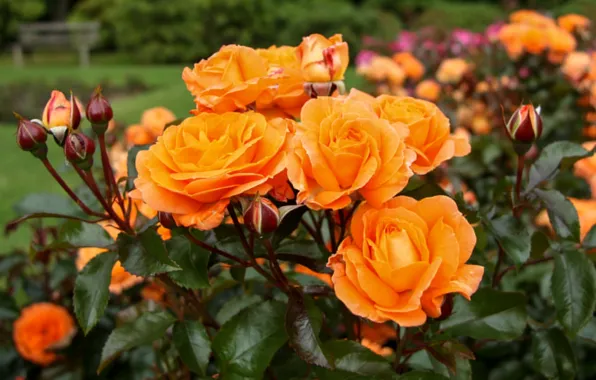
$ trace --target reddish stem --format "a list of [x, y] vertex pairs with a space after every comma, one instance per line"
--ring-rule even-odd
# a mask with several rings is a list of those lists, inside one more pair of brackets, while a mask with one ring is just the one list
[[196, 238], [191, 233], [187, 231], [185, 235], [190, 241], [204, 249], [205, 249], [215, 254], [217, 254], [237, 263], [245, 267], [249, 267], [253, 265], [251, 263], [234, 256], [230, 254], [215, 247], [211, 246]]
[[99, 217], [105, 218], [106, 215], [92, 210], [77, 196], [56, 171], [50, 162], [46, 159], [40, 159], [48, 171], [52, 176], [65, 191], [70, 197], [86, 214]]
[[100, 147], [101, 156], [104, 179], [106, 186], [107, 199], [110, 200], [112, 199], [112, 189], [116, 195], [118, 203], [124, 212], [125, 207], [123, 199], [121, 194], [118, 188], [110, 162], [107, 151], [105, 140], [105, 134], [98, 135], [98, 139]]
[[524, 160], [525, 156], [520, 154], [518, 155], [517, 170], [516, 176], [515, 193], [515, 203], [514, 201], [515, 206], [513, 209], [513, 213], [516, 218], [520, 216], [522, 209], [521, 207], [516, 207], [521, 204], [521, 188], [522, 180], [524, 169], [525, 162]]

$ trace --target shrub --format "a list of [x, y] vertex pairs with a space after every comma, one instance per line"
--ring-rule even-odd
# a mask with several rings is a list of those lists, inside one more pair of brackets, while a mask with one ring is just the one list
[[441, 31], [447, 32], [454, 28], [462, 28], [477, 32], [483, 31], [486, 26], [497, 20], [505, 17], [504, 12], [499, 6], [487, 3], [477, 2], [473, 3], [465, 2], [450, 2], [441, 0], [433, 2], [416, 20], [413, 26], [417, 27], [432, 26]]

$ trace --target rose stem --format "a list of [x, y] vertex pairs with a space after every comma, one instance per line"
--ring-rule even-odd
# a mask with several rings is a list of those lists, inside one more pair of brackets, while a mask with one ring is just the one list
[[[521, 265], [520, 269], [523, 268], [552, 260], [553, 260], [553, 257], [543, 257], [545, 258], [540, 258], [532, 260], [530, 260], [525, 263]], [[497, 283], [499, 283], [503, 276], [509, 272], [517, 268], [515, 267], [517, 266], [510, 266], [506, 268], [497, 276]]]
[[249, 267], [253, 265], [251, 263], [236, 257], [224, 251], [218, 249], [209, 245], [193, 236], [189, 231], [185, 231], [185, 235], [190, 241], [204, 249], [216, 254], [220, 255], [245, 267]]
[[335, 252], [337, 251], [337, 243], [335, 235], [335, 224], [331, 210], [325, 210], [325, 214], [327, 219], [328, 224], [330, 233], [330, 238], [332, 251]]
[[114, 175], [107, 152], [105, 140], [105, 134], [98, 134], [98, 139], [100, 147], [101, 156], [104, 179], [106, 184], [106, 188], [107, 198], [111, 199], [112, 195], [111, 192], [112, 188], [116, 196], [119, 204], [124, 213], [124, 202], [121, 194], [116, 183]]
[[268, 252], [270, 264], [273, 274], [277, 273], [277, 277], [281, 282], [285, 289], [288, 287], [288, 281], [286, 277], [280, 267], [278, 262], [276, 258], [274, 249], [269, 239], [263, 239], [263, 242]]
[[126, 231], [127, 233], [134, 234], [134, 230], [128, 225], [116, 214], [111, 206], [106, 202], [98, 188], [92, 173], [91, 171], [86, 172], [82, 170], [76, 165], [72, 164], [78, 174], [81, 178], [88, 186], [92, 192], [101, 204], [112, 219], [119, 227], [122, 231]]
[[314, 228], [311, 227], [306, 221], [302, 219], [301, 223], [307, 231], [320, 246], [325, 247], [325, 245], [323, 241], [319, 235]]
[[89, 215], [105, 218], [106, 216], [105, 214], [99, 213], [90, 209], [71, 189], [65, 182], [62, 178], [55, 170], [51, 163], [46, 158], [41, 160], [48, 171], [52, 176], [58, 183], [66, 192], [70, 197], [85, 213]]
[[500, 243], [498, 241], [497, 244], [499, 249], [498, 252], [498, 256], [493, 275], [492, 283], [492, 287], [495, 288], [499, 285], [500, 280], [499, 271], [504, 258], [504, 250]]
[[522, 154], [518, 155], [517, 170], [516, 176], [515, 195], [515, 201], [516, 207], [514, 207], [513, 212], [515, 217], [519, 219], [521, 208], [519, 207], [521, 202], [521, 188], [522, 180], [524, 169], [525, 162], [524, 161], [525, 156]]
[[242, 245], [246, 253], [249, 257], [252, 263], [252, 267], [258, 272], [278, 287], [280, 287], [279, 282], [272, 276], [261, 268], [261, 266], [257, 263], [253, 253], [248, 244], [241, 226], [239, 222], [232, 204], [228, 204], [227, 208], [237, 232], [241, 240]]

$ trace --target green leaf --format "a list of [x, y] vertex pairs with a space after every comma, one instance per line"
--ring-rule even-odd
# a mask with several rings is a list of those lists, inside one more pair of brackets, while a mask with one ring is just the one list
[[289, 212], [281, 221], [279, 226], [275, 231], [272, 240], [273, 247], [277, 247], [281, 241], [287, 237], [298, 228], [303, 215], [307, 211], [307, 207], [298, 207]]
[[275, 301], [269, 301], [251, 307], [237, 315], [223, 325], [214, 339], [212, 347], [223, 379], [234, 378], [253, 378], [258, 379], [262, 378], [265, 370], [276, 352], [288, 340], [284, 327], [284, 320], [285, 308], [283, 304]]
[[184, 321], [175, 323], [173, 330], [173, 341], [175, 346], [178, 351], [183, 362], [192, 372], [205, 376], [211, 350], [211, 344], [206, 330], [200, 321]]
[[169, 257], [177, 263], [181, 270], [175, 271], [168, 274], [171, 279], [179, 285], [185, 288], [192, 289], [203, 289], [209, 287], [208, 266], [210, 252], [194, 244], [184, 236], [176, 236], [165, 242]]
[[89, 247], [106, 248], [114, 244], [114, 240], [110, 237], [103, 227], [98, 224], [83, 223], [83, 222], [72, 220], [68, 220], [62, 224], [59, 230], [59, 242], [51, 245], [55, 247], [74, 248]]
[[564, 239], [570, 238], [578, 242], [580, 241], [580, 226], [577, 212], [572, 203], [559, 192], [555, 190], [545, 190], [535, 189], [534, 192], [544, 203], [548, 212], [549, 219], [557, 235]]
[[138, 172], [136, 168], [136, 157], [140, 151], [148, 150], [152, 145], [148, 144], [146, 145], [136, 145], [130, 148], [128, 152], [127, 161], [127, 182], [126, 186], [127, 190], [134, 189], [134, 180], [138, 177]]
[[109, 299], [109, 286], [111, 279], [112, 269], [117, 260], [117, 254], [113, 252], [106, 252], [98, 255], [91, 259], [80, 272], [76, 278], [73, 298], [76, 317], [85, 335], [92, 329], [104, 313], [106, 307]]
[[159, 235], [154, 229], [147, 229], [147, 230], [135, 236], [131, 236], [126, 234], [121, 233], [118, 237], [117, 242], [120, 260], [124, 268], [129, 272], [136, 275], [146, 277], [154, 274], [179, 270], [181, 269], [168, 255], [164, 243]]
[[593, 265], [584, 252], [575, 249], [571, 249], [555, 255], [555, 264], [551, 282], [551, 289], [558, 320], [564, 328], [567, 333], [573, 336], [591, 319], [596, 305], [596, 273]]
[[533, 233], [532, 238], [532, 247], [530, 257], [533, 258], [543, 258], [545, 253], [550, 247], [550, 240], [542, 231], [538, 231], [538, 230]]
[[486, 223], [488, 229], [499, 243], [508, 257], [512, 260], [515, 265], [519, 266], [529, 259], [531, 248], [531, 237], [526, 227], [516, 218], [510, 215], [503, 215], [501, 217], [491, 220]]
[[444, 195], [449, 196], [442, 188], [435, 183], [425, 183], [412, 191], [404, 192], [400, 195], [408, 196], [418, 200], [429, 197], [440, 195]]
[[484, 288], [477, 291], [469, 302], [462, 297], [455, 297], [453, 313], [449, 318], [441, 323], [441, 329], [453, 336], [467, 336], [477, 339], [489, 339], [504, 340], [515, 339], [521, 335], [526, 325], [526, 298], [522, 293], [502, 292], [488, 288]]
[[6, 275], [18, 266], [23, 266], [29, 261], [26, 255], [19, 252], [15, 252], [15, 253], [3, 255], [0, 255], [0, 275]]
[[142, 314], [139, 318], [132, 322], [123, 325], [113, 330], [103, 348], [98, 371], [99, 374], [110, 363], [121, 354], [126, 351], [138, 346], [150, 344], [154, 341], [163, 337], [167, 330], [173, 323], [175, 319], [171, 314], [166, 311], [158, 311], [154, 312], [149, 312]]
[[334, 358], [335, 366], [335, 370], [319, 367], [313, 368], [318, 376], [321, 380], [333, 380], [340, 379], [349, 380], [382, 379], [393, 378], [395, 374], [388, 361], [384, 358], [376, 354], [354, 341], [344, 340], [333, 340], [323, 343], [323, 350]]
[[589, 341], [594, 344], [596, 344], [596, 317], [592, 317], [588, 323], [579, 331], [577, 335], [581, 338]]
[[74, 278], [77, 274], [77, 269], [74, 262], [70, 257], [65, 259], [57, 259], [52, 268], [50, 276], [50, 282], [49, 284], [51, 289], [55, 289], [63, 283], [66, 279]]
[[531, 191], [542, 182], [553, 178], [556, 174], [561, 163], [568, 166], [579, 159], [592, 155], [592, 153], [583, 148], [580, 144], [573, 143], [568, 141], [559, 141], [551, 144], [544, 148], [539, 157], [530, 169], [529, 180], [528, 184], [526, 188], [526, 193]]
[[46, 193], [33, 193], [24, 197], [13, 206], [15, 213], [19, 216], [24, 216], [30, 214], [41, 213], [58, 214], [72, 216], [80, 216], [82, 213], [76, 204], [68, 197], [56, 194]]
[[584, 238], [582, 243], [584, 247], [588, 249], [592, 248], [596, 248], [596, 225], [593, 225], [590, 229], [589, 231]]
[[314, 240], [290, 240], [288, 239], [281, 243], [276, 250], [276, 257], [280, 260], [286, 261], [303, 265], [315, 271], [319, 272], [324, 270], [326, 266], [326, 256], [322, 253], [321, 248]]
[[229, 320], [243, 310], [262, 301], [262, 298], [259, 296], [254, 294], [250, 295], [241, 294], [232, 298], [225, 303], [224, 304], [215, 316], [215, 320], [221, 325], [225, 324]]
[[333, 360], [325, 354], [321, 346], [321, 342], [318, 336], [322, 325], [323, 315], [310, 298], [306, 298], [298, 291], [294, 290], [289, 295], [289, 300], [285, 318], [285, 327], [289, 337], [289, 343], [298, 356], [308, 363], [327, 368], [334, 368]]
[[533, 335], [532, 342], [532, 349], [535, 369], [550, 379], [574, 379], [577, 365], [573, 350], [569, 341], [562, 331], [556, 328], [549, 329], [551, 330], [537, 332]]
[[0, 292], [0, 320], [7, 321], [11, 321], [17, 319], [19, 316], [19, 310], [14, 298], [9, 294], [5, 292]]
[[407, 373], [400, 376], [399, 376], [398, 380], [447, 380], [448, 378], [442, 375], [431, 372], [425, 371], [412, 371]]

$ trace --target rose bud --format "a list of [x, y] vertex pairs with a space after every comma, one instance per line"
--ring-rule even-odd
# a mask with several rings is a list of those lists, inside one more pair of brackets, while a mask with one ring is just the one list
[[342, 81], [349, 62], [348, 46], [346, 42], [343, 42], [341, 34], [336, 34], [328, 39], [319, 34], [313, 34], [304, 38], [297, 50], [297, 54], [301, 67], [303, 78], [306, 82], [323, 82]]
[[540, 115], [540, 107], [536, 108], [532, 105], [523, 105], [515, 111], [506, 126], [506, 131], [511, 140], [515, 143], [517, 154], [525, 154], [531, 146], [532, 143], [540, 137], [543, 129], [542, 123], [542, 119]]
[[31, 152], [35, 156], [39, 158], [45, 158], [47, 151], [47, 147], [46, 143], [47, 137], [47, 132], [42, 126], [32, 121], [22, 118], [19, 114], [14, 115], [20, 120], [17, 129], [17, 143], [22, 150]]
[[98, 86], [95, 91], [86, 107], [86, 116], [96, 133], [101, 134], [105, 133], [108, 127], [108, 123], [113, 119], [113, 111], [109, 102], [103, 95], [102, 92], [101, 87]]
[[168, 229], [172, 229], [177, 227], [177, 225], [171, 213], [165, 212], [160, 211], [159, 213], [158, 211], [158, 220], [159, 222], [164, 228]]
[[272, 232], [278, 227], [280, 220], [280, 216], [278, 208], [273, 203], [267, 199], [257, 196], [248, 206], [245, 211], [243, 217], [246, 227], [250, 230], [260, 235]]
[[81, 113], [82, 107], [79, 101], [75, 98], [71, 91], [70, 98], [68, 100], [62, 92], [56, 90], [52, 91], [50, 99], [44, 109], [42, 119], [43, 124], [53, 136], [60, 146], [64, 145], [65, 138], [69, 131], [78, 129], [81, 121]]
[[312, 98], [316, 98], [320, 96], [331, 96], [337, 89], [342, 95], [345, 91], [345, 86], [343, 81], [337, 81], [335, 82], [305, 82], [303, 86], [304, 86], [304, 90], [307, 95]]
[[67, 160], [81, 169], [86, 170], [90, 169], [93, 163], [93, 155], [95, 151], [95, 144], [93, 140], [82, 133], [73, 133], [68, 135], [64, 146], [64, 150]]

